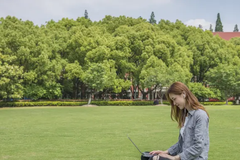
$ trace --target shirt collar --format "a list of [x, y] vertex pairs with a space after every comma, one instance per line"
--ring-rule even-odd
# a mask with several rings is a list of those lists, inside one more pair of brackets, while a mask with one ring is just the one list
[[190, 110], [192, 111], [188, 111], [188, 113], [192, 116], [196, 110]]

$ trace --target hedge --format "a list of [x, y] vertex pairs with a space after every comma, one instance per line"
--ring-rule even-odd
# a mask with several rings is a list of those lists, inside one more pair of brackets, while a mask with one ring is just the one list
[[[200, 102], [201, 104], [206, 105], [224, 105], [227, 103], [225, 102]], [[228, 102], [228, 105], [232, 105], [235, 103], [233, 102]]]
[[[29, 102], [0, 102], [0, 107], [21, 107], [40, 106], [79, 106], [86, 105], [87, 103], [87, 101], [73, 102], [55, 101], [43, 101], [35, 102], [31, 101]], [[103, 106], [142, 106], [153, 105], [153, 101], [92, 101], [91, 103], [92, 105]], [[206, 105], [224, 105], [227, 103], [225, 102], [201, 102], [201, 104]], [[163, 101], [163, 104], [168, 105], [169, 105], [169, 102], [165, 101]], [[233, 105], [233, 102], [228, 102], [228, 105]]]
[[[140, 106], [153, 105], [153, 101], [92, 101], [91, 104], [101, 106]], [[169, 105], [169, 102], [164, 101], [163, 104], [165, 104]]]
[[79, 106], [87, 104], [87, 102], [64, 102], [58, 101], [54, 102], [50, 101], [47, 101], [43, 102], [0, 102], [0, 107], [23, 107], [38, 106]]

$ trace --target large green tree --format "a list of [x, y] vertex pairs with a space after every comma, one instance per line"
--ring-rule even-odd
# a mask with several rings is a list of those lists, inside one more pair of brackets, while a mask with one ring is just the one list
[[207, 79], [210, 84], [210, 87], [216, 88], [220, 90], [226, 101], [226, 104], [228, 104], [228, 100], [226, 100], [230, 97], [235, 96], [235, 95], [240, 89], [240, 67], [239, 65], [225, 64], [218, 64], [220, 65], [210, 70], [207, 74]]
[[[91, 102], [92, 95], [100, 91], [103, 91], [103, 89], [108, 88], [112, 88], [117, 85], [120, 85], [116, 83], [120, 82], [116, 79], [116, 71], [114, 67], [114, 61], [105, 61], [102, 63], [93, 63], [89, 64], [89, 68], [86, 71], [83, 76], [83, 82], [88, 86], [89, 90], [89, 99], [88, 104], [92, 103]], [[115, 89], [114, 91], [117, 93], [121, 91], [116, 88]]]

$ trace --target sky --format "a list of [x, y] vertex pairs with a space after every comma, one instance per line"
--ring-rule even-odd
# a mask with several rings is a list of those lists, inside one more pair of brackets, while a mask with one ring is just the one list
[[240, 1], [238, 0], [0, 0], [0, 17], [13, 16], [23, 20], [29, 20], [37, 25], [46, 24], [46, 22], [51, 20], [57, 21], [63, 18], [77, 19], [77, 17], [83, 17], [86, 9], [89, 17], [92, 21], [100, 21], [107, 15], [109, 15], [117, 17], [123, 15], [135, 18], [141, 17], [148, 20], [150, 18], [151, 12], [154, 12], [157, 22], [162, 19], [174, 22], [178, 19], [187, 25], [192, 25], [198, 27], [200, 23], [204, 29], [209, 29], [211, 23], [214, 30], [218, 12], [219, 12], [223, 26], [223, 32], [232, 32], [236, 24], [240, 27]]

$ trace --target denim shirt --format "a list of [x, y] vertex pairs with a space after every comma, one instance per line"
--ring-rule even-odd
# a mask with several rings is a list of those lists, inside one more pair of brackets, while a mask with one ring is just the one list
[[188, 118], [189, 118], [184, 128], [183, 135], [179, 134], [178, 142], [174, 145], [169, 148], [168, 151], [171, 156], [179, 155], [181, 160], [207, 160], [208, 158], [209, 144], [209, 119], [207, 114], [204, 110], [198, 109], [199, 110], [194, 110], [189, 112]]

